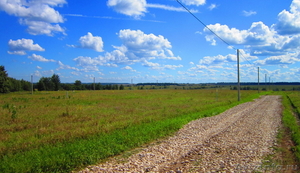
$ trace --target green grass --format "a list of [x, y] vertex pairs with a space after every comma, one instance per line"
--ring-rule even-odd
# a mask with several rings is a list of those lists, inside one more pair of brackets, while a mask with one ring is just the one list
[[[31, 95], [24, 93], [12, 93], [5, 95], [1, 95], [0, 108], [0, 172], [68, 172], [100, 161], [109, 157], [150, 142], [156, 139], [170, 135], [192, 120], [218, 114], [238, 104], [235, 91], [218, 89], [218, 99], [216, 99], [216, 90], [156, 90], [112, 91], [94, 91], [68, 92], [70, 98], [66, 98], [66, 92], [42, 92]], [[256, 91], [242, 91], [243, 102], [249, 101], [259, 96]]]
[[283, 104], [284, 108], [283, 113], [283, 118], [282, 118], [284, 126], [288, 127], [291, 132], [292, 138], [295, 144], [295, 151], [294, 153], [299, 162], [300, 160], [300, 129], [296, 116], [299, 118], [300, 101], [299, 92], [287, 92], [283, 97]]

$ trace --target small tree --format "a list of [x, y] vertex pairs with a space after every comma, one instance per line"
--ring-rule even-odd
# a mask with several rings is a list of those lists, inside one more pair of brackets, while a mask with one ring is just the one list
[[101, 90], [102, 88], [101, 84], [99, 83], [95, 85], [95, 89], [97, 90]]
[[8, 93], [10, 90], [9, 86], [10, 86], [7, 72], [5, 70], [4, 66], [0, 66], [0, 93]]
[[117, 84], [116, 84], [112, 86], [112, 90], [118, 90], [119, 88]]
[[54, 90], [57, 91], [61, 88], [60, 87], [61, 84], [59, 76], [55, 74], [54, 73], [52, 77], [51, 78], [52, 83], [53, 81], [54, 86]]
[[44, 83], [44, 79], [42, 79], [45, 77], [43, 77], [41, 78], [40, 79], [38, 83], [37, 82], [37, 87], [39, 91], [47, 90], [46, 89], [46, 87]]
[[82, 86], [82, 84], [80, 80], [76, 80], [74, 84], [75, 86], [76, 91], [77, 90], [81, 90], [82, 88], [81, 84]]
[[26, 91], [30, 91], [31, 89], [31, 83], [22, 79], [21, 82], [21, 84], [22, 90]]
[[45, 90], [48, 91], [53, 91], [55, 87], [55, 85], [52, 81], [52, 78], [48, 77], [44, 77], [40, 78], [40, 79], [38, 83], [38, 90], [41, 91]]
[[9, 88], [11, 92], [20, 91], [21, 91], [21, 82], [20, 81], [13, 78], [9, 78], [8, 76], [8, 79], [10, 86]]

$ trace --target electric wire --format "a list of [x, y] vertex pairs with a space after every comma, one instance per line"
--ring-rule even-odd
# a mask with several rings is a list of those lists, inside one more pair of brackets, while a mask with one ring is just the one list
[[235, 47], [231, 45], [223, 39], [212, 30], [204, 23], [196, 16], [186, 7], [178, 0], [176, 1], [186, 10], [198, 21], [206, 28], [217, 37], [227, 45], [230, 47], [232, 47], [235, 51], [236, 49], [237, 48], [233, 48]]
[[248, 62], [250, 66], [251, 65], [254, 66], [254, 64], [247, 59], [243, 54], [244, 53], [239, 52], [242, 58]]
[[[235, 50], [239, 50], [237, 49], [233, 46], [231, 45], [217, 34], [212, 30], [203, 22], [195, 15], [184, 5], [178, 0], [176, 1], [188, 12], [199, 22], [212, 33], [224, 43], [230, 47]], [[242, 58], [248, 62], [246, 63], [250, 63], [248, 64], [253, 67], [254, 65], [255, 67], [255, 64], [251, 62], [245, 57], [241, 51], [239, 51], [239, 56], [240, 54]]]
[[[176, 1], [188, 12], [198, 21], [206, 28], [218, 38], [224, 43], [230, 47], [235, 50], [238, 50], [233, 46], [231, 45], [217, 34], [212, 30], [203, 22], [195, 15], [184, 5], [178, 0]], [[239, 52], [240, 54], [244, 59], [245, 60], [250, 64], [248, 65], [253, 65], [254, 67], [254, 64], [249, 61], [244, 55], [243, 57], [243, 54], [240, 50]]]

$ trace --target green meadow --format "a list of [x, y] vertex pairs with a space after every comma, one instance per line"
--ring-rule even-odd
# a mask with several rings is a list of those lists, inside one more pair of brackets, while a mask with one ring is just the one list
[[[95, 164], [123, 152], [173, 134], [184, 125], [195, 119], [216, 115], [242, 102], [249, 101], [260, 96], [257, 92], [249, 90], [241, 92], [242, 101], [237, 102], [237, 91], [224, 89], [181, 90], [169, 89], [155, 90], [123, 90], [77, 91], [73, 92], [69, 91], [36, 92], [32, 95], [27, 92], [18, 92], [0, 95], [0, 172], [68, 172], [79, 169], [91, 164]], [[265, 91], [259, 94], [266, 94]]]
[[289, 92], [285, 92], [282, 94], [283, 98], [283, 102], [282, 100], [283, 106], [283, 115], [282, 119], [284, 126], [288, 128], [291, 134], [292, 140], [294, 142], [294, 146], [293, 150], [294, 154], [295, 155], [298, 162], [300, 162], [300, 126], [299, 122], [300, 114], [300, 92], [298, 91], [293, 91], [295, 92], [287, 91]]

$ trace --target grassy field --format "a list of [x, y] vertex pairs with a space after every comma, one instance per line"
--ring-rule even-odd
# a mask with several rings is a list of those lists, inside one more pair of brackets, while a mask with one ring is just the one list
[[[37, 92], [32, 95], [28, 93], [13, 93], [0, 95], [0, 172], [67, 172], [90, 164], [94, 164], [108, 157], [116, 155], [122, 152], [171, 134], [190, 121], [198, 118], [216, 115], [237, 104], [237, 91], [217, 89], [209, 90], [180, 90], [147, 90], [99, 91], [82, 91], [68, 92], [64, 91], [52, 92]], [[248, 101], [259, 96], [256, 91], [242, 91], [242, 101]]]
[[296, 92], [285, 92], [283, 95], [283, 104], [284, 108], [283, 115], [283, 122], [286, 127], [288, 127], [291, 133], [291, 136], [294, 143], [295, 147], [294, 153], [299, 163], [300, 159], [300, 128], [299, 124], [300, 110], [300, 92], [298, 91], [294, 91]]

